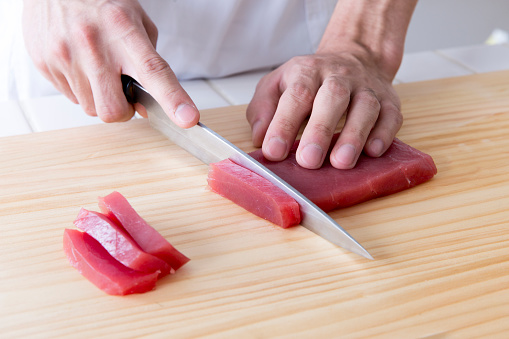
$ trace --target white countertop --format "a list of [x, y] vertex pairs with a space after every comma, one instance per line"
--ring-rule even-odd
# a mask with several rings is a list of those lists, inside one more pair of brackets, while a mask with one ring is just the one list
[[[460, 76], [509, 69], [509, 43], [498, 45], [479, 45], [405, 54], [400, 69], [397, 74], [394, 83], [396, 84]], [[14, 101], [0, 102], [2, 108], [0, 112], [0, 137], [52, 130], [93, 124], [102, 123], [98, 118], [87, 116], [78, 105], [73, 104], [62, 95], [56, 95], [30, 99], [19, 102]], [[231, 105], [239, 105], [249, 103], [257, 83], [262, 76], [269, 71], [259, 71], [219, 79], [184, 81], [182, 85], [192, 98], [200, 110]]]

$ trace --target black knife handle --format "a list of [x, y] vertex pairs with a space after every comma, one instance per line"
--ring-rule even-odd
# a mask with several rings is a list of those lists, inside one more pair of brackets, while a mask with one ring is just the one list
[[134, 85], [136, 82], [133, 78], [127, 75], [122, 74], [121, 77], [123, 91], [126, 98], [129, 103], [132, 104], [136, 103], [136, 100], [134, 90]]

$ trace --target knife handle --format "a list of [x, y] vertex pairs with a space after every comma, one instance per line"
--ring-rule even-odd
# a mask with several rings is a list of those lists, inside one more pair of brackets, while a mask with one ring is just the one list
[[132, 104], [136, 103], [136, 100], [134, 90], [134, 84], [137, 82], [133, 78], [127, 75], [122, 74], [121, 77], [123, 91], [126, 98], [129, 103]]

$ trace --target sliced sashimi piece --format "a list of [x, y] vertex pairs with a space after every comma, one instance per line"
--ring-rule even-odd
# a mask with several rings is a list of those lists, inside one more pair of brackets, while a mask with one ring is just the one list
[[[374, 158], [361, 154], [354, 169], [342, 170], [333, 167], [327, 157], [321, 168], [312, 170], [301, 167], [296, 160], [296, 152], [299, 142], [295, 142], [286, 159], [280, 162], [273, 162], [264, 158], [261, 150], [250, 152], [251, 156], [284, 180], [325, 211], [351, 206], [371, 199], [399, 192], [430, 180], [438, 172], [433, 159], [428, 155], [406, 144], [396, 138], [389, 149], [380, 158]], [[269, 198], [270, 193], [277, 188], [260, 176], [227, 159], [210, 165], [209, 176], [209, 184], [213, 191], [224, 196], [262, 218], [269, 220], [279, 213], [285, 205], [279, 205]], [[254, 188], [249, 186], [260, 186], [259, 182], [264, 182], [264, 190], [258, 193], [268, 192], [266, 199], [253, 193]], [[339, 135], [336, 133], [331, 144], [334, 145]], [[221, 169], [220, 176], [217, 169]], [[277, 219], [274, 223], [278, 224]]]
[[97, 240], [111, 256], [127, 267], [137, 271], [146, 272], [159, 272], [161, 277], [173, 272], [171, 266], [161, 259], [151, 254], [144, 252], [125, 230], [101, 213], [90, 211], [82, 208], [79, 213], [74, 223], [76, 227], [84, 231]]
[[231, 200], [240, 206], [254, 214], [285, 228], [299, 224], [301, 219], [299, 206], [297, 202], [287, 194], [264, 178], [255, 173], [250, 170], [238, 165], [227, 158], [226, 160], [216, 163], [210, 164], [208, 176], [208, 183], [213, 191]]
[[124, 196], [115, 191], [104, 197], [99, 197], [99, 206], [102, 212], [115, 222], [122, 226], [130, 235], [142, 250], [159, 258], [165, 261], [175, 270], [179, 268], [190, 260], [175, 248], [156, 230], [145, 221], [133, 208]]
[[[361, 154], [356, 165], [353, 169], [341, 170], [333, 167], [327, 157], [320, 169], [306, 169], [297, 164], [296, 157], [298, 141], [294, 143], [286, 160], [279, 162], [273, 162], [265, 159], [260, 149], [249, 154], [276, 174], [325, 211], [351, 206], [371, 199], [395, 193], [415, 186], [429, 180], [438, 172], [432, 157], [406, 144], [396, 138], [385, 154], [377, 159]], [[336, 134], [332, 144], [338, 139]]]
[[124, 266], [109, 254], [98, 241], [86, 233], [77, 230], [65, 229], [64, 231], [63, 244], [64, 250], [71, 265], [75, 268], [86, 278], [100, 289], [111, 295], [125, 295], [135, 293], [143, 293], [154, 289], [158, 276], [158, 272], [146, 273], [133, 270]]

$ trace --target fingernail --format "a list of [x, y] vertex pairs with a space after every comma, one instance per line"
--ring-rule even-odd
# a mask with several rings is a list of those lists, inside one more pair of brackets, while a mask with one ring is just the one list
[[323, 156], [323, 152], [322, 148], [318, 145], [313, 143], [310, 143], [305, 146], [300, 153], [300, 158], [303, 163], [305, 166], [303, 167], [311, 168], [315, 168], [319, 166], [321, 164]]
[[343, 144], [338, 150], [335, 155], [336, 161], [348, 167], [352, 166], [353, 162], [354, 162], [355, 158], [356, 151], [354, 146], [350, 144]]
[[287, 146], [285, 142], [281, 138], [277, 137], [273, 137], [269, 139], [267, 150], [268, 154], [272, 159], [277, 160], [283, 159], [285, 157], [287, 150]]
[[196, 108], [188, 104], [180, 104], [175, 111], [175, 116], [178, 121], [184, 124], [187, 124], [195, 120], [196, 116]]
[[372, 154], [377, 157], [381, 155], [384, 147], [384, 144], [382, 140], [378, 139], [374, 139], [371, 143], [370, 145], [370, 149]]

